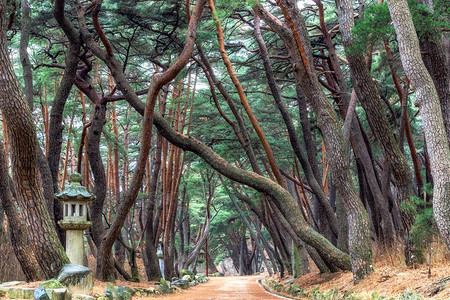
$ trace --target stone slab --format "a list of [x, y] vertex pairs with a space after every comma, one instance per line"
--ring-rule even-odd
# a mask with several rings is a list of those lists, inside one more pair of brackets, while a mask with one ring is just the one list
[[10, 281], [12, 282], [7, 282], [0, 284], [0, 287], [8, 287], [16, 285], [26, 284], [26, 282], [24, 281]]

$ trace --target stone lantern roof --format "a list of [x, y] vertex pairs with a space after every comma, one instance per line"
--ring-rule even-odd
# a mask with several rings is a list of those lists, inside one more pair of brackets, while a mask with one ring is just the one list
[[70, 176], [70, 180], [71, 184], [65, 188], [65, 190], [55, 195], [55, 198], [60, 201], [85, 201], [87, 202], [95, 200], [95, 195], [89, 193], [85, 187], [81, 185], [81, 174], [77, 173], [72, 173]]

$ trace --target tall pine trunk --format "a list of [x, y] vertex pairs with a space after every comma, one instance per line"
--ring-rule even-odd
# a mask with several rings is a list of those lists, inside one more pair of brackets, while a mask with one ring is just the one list
[[[37, 260], [45, 277], [51, 278], [59, 272], [63, 265], [69, 262], [62, 245], [57, 235], [45, 203], [37, 163], [37, 141], [35, 127], [30, 108], [17, 80], [8, 52], [6, 33], [7, 29], [6, 12], [7, 0], [1, 0], [0, 5], [0, 107], [7, 124], [12, 156], [12, 165], [14, 185], [16, 192], [16, 199], [22, 211], [24, 221], [28, 229], [29, 238], [32, 243]], [[21, 133], [19, 137], [17, 132]]]
[[450, 178], [449, 174], [450, 166], [450, 151], [438, 94], [432, 79], [425, 66], [422, 59], [418, 39], [409, 8], [406, 0], [389, 0], [388, 4], [394, 27], [396, 31], [399, 50], [402, 63], [406, 73], [416, 90], [416, 100], [415, 104], [419, 106], [423, 121], [423, 127], [434, 185], [433, 202], [433, 209], [439, 230], [449, 248], [450, 248]]

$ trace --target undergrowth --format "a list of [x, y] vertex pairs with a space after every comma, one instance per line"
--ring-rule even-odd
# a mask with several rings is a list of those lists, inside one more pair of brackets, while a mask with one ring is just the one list
[[357, 293], [351, 290], [349, 290], [341, 294], [336, 288], [325, 291], [320, 291], [319, 287], [317, 286], [309, 290], [297, 287], [293, 288], [291, 287], [297, 285], [295, 284], [288, 286], [284, 286], [283, 284], [270, 280], [265, 282], [273, 291], [278, 292], [286, 293], [290, 295], [295, 297], [295, 299], [327, 300], [422, 300], [423, 298], [420, 294], [415, 294], [409, 290], [406, 290], [401, 294], [396, 297], [390, 297], [380, 296], [377, 292], [369, 293]]

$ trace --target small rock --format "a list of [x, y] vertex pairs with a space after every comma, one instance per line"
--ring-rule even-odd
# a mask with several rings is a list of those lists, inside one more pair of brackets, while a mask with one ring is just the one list
[[138, 288], [133, 288], [132, 292], [134, 296], [139, 297], [147, 297], [149, 293], [150, 292], [147, 289], [143, 288], [136, 287]]
[[35, 300], [50, 300], [50, 297], [48, 296], [46, 291], [45, 288], [40, 286], [34, 291], [33, 296]]
[[195, 274], [191, 271], [186, 269], [182, 269], [180, 272], [180, 277], [182, 277], [182, 280], [185, 275], [189, 275], [191, 278], [191, 280], [195, 280]]
[[169, 284], [165, 279], [161, 278], [160, 280], [160, 284], [158, 286], [161, 293], [164, 294], [169, 292], [169, 288], [170, 288]]
[[1, 288], [3, 289], [7, 289], [6, 292], [6, 297], [12, 299], [33, 299], [33, 297], [35, 289], [33, 288], [18, 288], [13, 287], [9, 288]]
[[[192, 277], [189, 275], [185, 275], [182, 277], [182, 281], [183, 280], [190, 282], [188, 281], [193, 281]], [[195, 280], [195, 277], [194, 278]]]
[[295, 296], [300, 293], [301, 289], [300, 290], [300, 285], [298, 284], [294, 284], [290, 285], [287, 289], [287, 293]]
[[180, 279], [182, 280], [177, 280], [172, 282], [173, 285], [180, 288], [184, 289], [188, 289], [189, 287], [189, 281], [185, 280]]
[[204, 283], [208, 281], [207, 280], [205, 276], [204, 275], [200, 275], [199, 274], [195, 275], [195, 280], [200, 283]]
[[116, 288], [110, 283], [108, 283], [105, 292], [106, 297], [111, 300], [115, 299], [119, 299], [119, 297]]
[[294, 280], [294, 278], [288, 280], [283, 284], [289, 284], [293, 282]]
[[43, 282], [38, 286], [45, 288], [46, 289], [54, 289], [65, 288], [65, 286], [55, 279], [50, 279], [50, 280]]
[[119, 286], [117, 289], [117, 292], [119, 299], [124, 300], [128, 300], [132, 298], [132, 289], [128, 287]]

